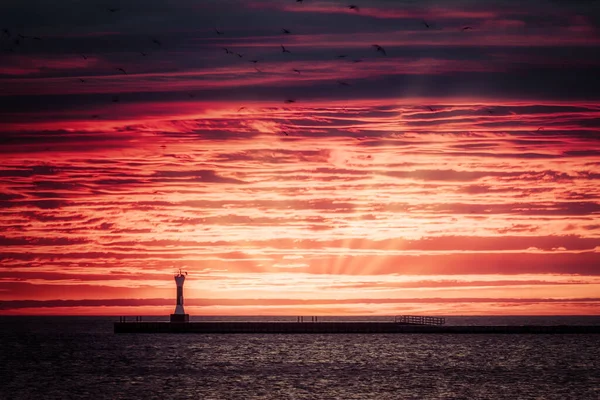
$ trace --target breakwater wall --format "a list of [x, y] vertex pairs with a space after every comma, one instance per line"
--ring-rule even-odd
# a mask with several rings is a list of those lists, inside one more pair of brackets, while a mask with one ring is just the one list
[[196, 322], [180, 323], [140, 321], [136, 322], [114, 322], [114, 333], [185, 333], [208, 334], [393, 334], [516, 334], [600, 334], [600, 326], [557, 325], [543, 326], [538, 325], [512, 326], [459, 326], [437, 325], [415, 325], [392, 322]]

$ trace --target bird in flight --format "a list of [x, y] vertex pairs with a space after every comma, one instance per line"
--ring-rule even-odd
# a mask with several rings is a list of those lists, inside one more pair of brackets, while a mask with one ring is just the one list
[[290, 135], [286, 132], [284, 131], [280, 132], [284, 134], [287, 136], [288, 136]]
[[220, 31], [216, 28], [214, 28], [215, 31], [217, 35], [222, 35], [225, 33]]
[[344, 81], [337, 81], [338, 84], [342, 86], [350, 86], [350, 84]]
[[291, 51], [287, 50], [283, 45], [281, 45], [282, 51], [282, 53], [290, 53], [291, 55]]
[[152, 42], [160, 46], [163, 44], [158, 40], [159, 39], [154, 38], [152, 38]]
[[364, 61], [361, 59], [355, 59], [353, 60], [352, 61], [352, 62], [357, 63]]
[[304, 1], [302, 0], [297, 0], [295, 1], [301, 3]]
[[288, 104], [295, 103], [295, 100], [291, 99], [288, 99], [284, 101], [286, 102], [284, 103]]
[[243, 110], [247, 108], [244, 106], [242, 107], [240, 107], [237, 111], [237, 112], [241, 112]]
[[116, 12], [120, 10], [119, 8], [108, 8], [107, 10], [112, 13]]
[[387, 55], [385, 50], [382, 46], [375, 44], [373, 45], [372, 45], [376, 50], [376, 51], [380, 52], [384, 55]]
[[240, 58], [244, 57], [243, 56], [243, 55], [239, 53], [234, 53]]
[[121, 101], [120, 100], [119, 96], [115, 95], [114, 97], [113, 95], [112, 102], [118, 103], [117, 102]]
[[424, 19], [422, 22], [425, 26], [426, 28], [430, 28], [430, 26]]
[[140, 55], [143, 56], [147, 56], [147, 53], [143, 52], [140, 52]]
[[82, 54], [81, 55], [84, 60], [87, 60], [88, 58], [86, 55]]
[[543, 127], [539, 127], [536, 131], [540, 131], [545, 129]]
[[124, 73], [126, 76], [127, 74], [127, 72], [122, 68], [116, 68], [116, 70], [117, 70]]
[[225, 50], [226, 54], [232, 54], [232, 52], [227, 48], [222, 48]]
[[79, 78], [80, 82], [84, 83], [87, 81], [83, 79], [81, 79], [83, 78]]
[[187, 93], [188, 97], [193, 98], [196, 96], [192, 93], [188, 93], [188, 95]]
[[462, 31], [468, 30], [472, 30], [473, 28], [469, 26], [466, 26], [462, 28]]
[[263, 71], [255, 67], [255, 70], [260, 73], [264, 72]]
[[284, 28], [282, 28], [282, 32], [285, 34], [291, 34], [291, 31], [288, 30]]
[[341, 54], [343, 55], [338, 55], [337, 58], [345, 58], [348, 56], [345, 54]]
[[259, 60], [249, 60], [249, 62], [251, 62], [255, 64], [259, 62]]
[[428, 106], [428, 108], [431, 112], [435, 112], [435, 111], [432, 107]]
[[5, 35], [10, 38], [11, 35], [9, 30], [7, 28], [3, 28], [2, 31], [3, 36], [5, 36]]
[[360, 11], [358, 6], [354, 5], [350, 5], [347, 7], [351, 10], [356, 10], [354, 11], [358, 12]]
[[299, 74], [301, 74], [301, 71], [297, 69], [293, 69], [293, 71]]

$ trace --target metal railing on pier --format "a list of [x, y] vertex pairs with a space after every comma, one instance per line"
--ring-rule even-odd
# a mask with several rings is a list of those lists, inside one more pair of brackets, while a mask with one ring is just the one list
[[403, 315], [401, 316], [397, 316], [393, 319], [395, 323], [415, 325], [445, 325], [445, 318], [441, 317], [421, 316], [415, 316]]
[[135, 315], [134, 320], [128, 319], [132, 317], [122, 316], [120, 316], [119, 318], [119, 322], [123, 323], [126, 322], [142, 322], [142, 317], [140, 316], [136, 316]]

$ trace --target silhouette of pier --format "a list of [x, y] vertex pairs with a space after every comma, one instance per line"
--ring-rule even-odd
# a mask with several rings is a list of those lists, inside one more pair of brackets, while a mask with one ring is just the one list
[[440, 317], [412, 316], [396, 316], [388, 322], [342, 321], [321, 321], [316, 317], [311, 317], [310, 321], [305, 322], [303, 317], [297, 317], [296, 322], [215, 321], [191, 322], [162, 322], [142, 321], [137, 317], [135, 322], [128, 322], [122, 319], [114, 324], [114, 333], [185, 333], [208, 334], [600, 334], [600, 326], [552, 325], [545, 326], [537, 325], [507, 326], [451, 326], [445, 325], [445, 319]]

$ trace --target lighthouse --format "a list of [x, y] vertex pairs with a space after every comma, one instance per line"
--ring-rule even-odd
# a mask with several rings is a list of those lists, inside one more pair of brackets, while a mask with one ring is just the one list
[[176, 283], [177, 291], [176, 305], [175, 312], [170, 315], [170, 322], [189, 322], [189, 315], [184, 312], [183, 286], [187, 272], [182, 272], [180, 269], [174, 277]]

